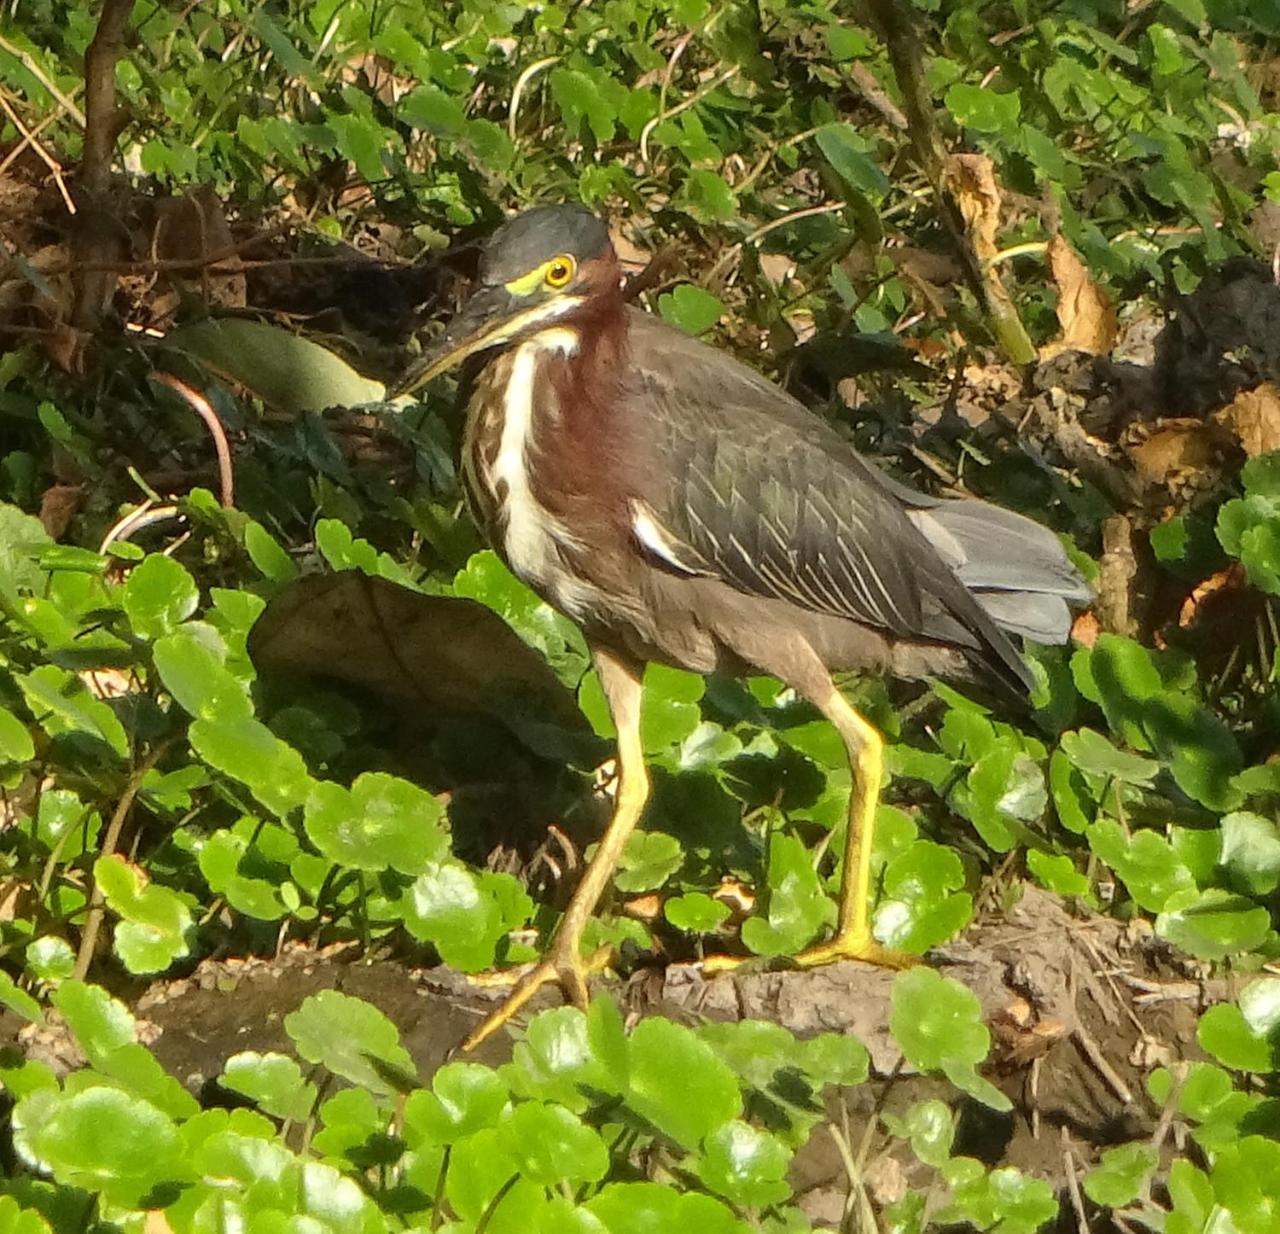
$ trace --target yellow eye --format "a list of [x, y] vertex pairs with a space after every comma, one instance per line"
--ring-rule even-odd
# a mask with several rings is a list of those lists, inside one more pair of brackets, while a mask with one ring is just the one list
[[572, 256], [565, 254], [557, 257], [547, 266], [544, 278], [547, 286], [553, 289], [560, 289], [567, 285], [574, 276], [576, 264]]

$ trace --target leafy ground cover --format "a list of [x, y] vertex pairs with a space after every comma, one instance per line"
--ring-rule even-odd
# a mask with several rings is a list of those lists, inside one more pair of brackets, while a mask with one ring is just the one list
[[[10, 1107], [2, 1222], [26, 1233], [151, 1220], [199, 1230], [243, 1220], [334, 1228], [803, 1229], [810, 1222], [910, 1232], [938, 1223], [1027, 1232], [1053, 1220], [1175, 1231], [1276, 1229], [1280, 748], [1280, 292], [1269, 264], [1277, 237], [1276, 12], [1246, 3], [916, 4], [911, 37], [896, 7], [612, 0], [607, 6], [217, 4], [184, 10], [110, 1], [30, 5], [0, 26], [0, 424], [0, 997], [16, 1016], [63, 1025], [78, 1045], [47, 1060], [32, 1028], [2, 1061]], [[1045, 893], [1069, 922], [1119, 921], [1145, 943], [1134, 979], [1205, 1002], [1194, 1047], [1118, 1061], [1100, 1029], [1088, 1037], [1106, 1065], [1143, 1072], [1123, 1133], [1078, 1135], [1079, 1168], [979, 1159], [955, 1148], [967, 1111], [1029, 1100], [1005, 1081], [1001, 1025], [1046, 1022], [1047, 963], [1015, 980], [1031, 1019], [927, 968], [904, 974], [872, 1004], [892, 1031], [872, 1081], [856, 1042], [763, 1024], [623, 1023], [611, 1001], [535, 1019], [510, 1060], [415, 1073], [391, 1022], [348, 995], [314, 992], [285, 1008], [288, 1042], [226, 1061], [218, 1091], [198, 1100], [156, 1061], [123, 1001], [212, 957], [351, 947], [369, 961], [478, 971], [535, 955], [608, 808], [609, 724], [578, 633], [509, 577], [463, 513], [455, 469], [460, 423], [447, 398], [389, 406], [380, 380], [402, 367], [421, 317], [445, 312], [473, 258], [468, 243], [515, 205], [570, 197], [608, 209], [637, 298], [767, 369], [916, 485], [977, 492], [1034, 513], [1063, 533], [1100, 591], [1069, 648], [1034, 652], [1038, 686], [1030, 715], [996, 713], [948, 688], [849, 682], [850, 695], [890, 738], [890, 780], [877, 834], [875, 932], [889, 945], [922, 955]], [[769, 963], [812, 942], [830, 923], [849, 777], [836, 736], [771, 680], [711, 681], [655, 667], [647, 679], [643, 734], [658, 792], [590, 941], [615, 945], [623, 973], [729, 946]], [[793, 1156], [819, 1129], [834, 1143], [848, 1202], [832, 1217], [795, 1194]], [[900, 1066], [940, 1077], [937, 1094], [890, 1110], [883, 1085]], [[852, 1127], [831, 1115], [835, 1090], [869, 1093]]]

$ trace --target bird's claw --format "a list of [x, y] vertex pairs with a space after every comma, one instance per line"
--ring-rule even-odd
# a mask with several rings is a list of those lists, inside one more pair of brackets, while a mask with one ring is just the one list
[[[851, 930], [837, 935], [825, 943], [815, 945], [789, 958], [790, 962], [801, 968], [811, 968], [843, 960], [853, 960], [895, 970], [903, 969], [923, 963], [921, 958], [886, 948], [874, 940], [868, 931]], [[701, 966], [704, 977], [734, 970], [760, 957], [741, 957], [725, 955], [714, 955], [704, 958]]]
[[558, 940], [540, 961], [506, 970], [471, 975], [468, 979], [470, 984], [483, 988], [511, 986], [511, 992], [501, 1005], [475, 1028], [459, 1047], [463, 1053], [473, 1050], [500, 1028], [512, 1020], [543, 986], [554, 983], [560, 985], [567, 1003], [585, 1011], [588, 1004], [588, 977], [608, 966], [613, 950], [605, 946], [586, 959], [580, 954], [577, 939], [567, 939], [563, 945]]

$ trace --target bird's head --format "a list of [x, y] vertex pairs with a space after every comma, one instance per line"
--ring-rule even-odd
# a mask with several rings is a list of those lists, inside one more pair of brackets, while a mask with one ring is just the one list
[[441, 335], [408, 370], [393, 393], [409, 393], [478, 352], [515, 342], [552, 327], [566, 325], [600, 297], [617, 293], [621, 273], [605, 224], [594, 213], [578, 205], [558, 205], [533, 208], [505, 222], [486, 243], [480, 261], [478, 282], [469, 298]]

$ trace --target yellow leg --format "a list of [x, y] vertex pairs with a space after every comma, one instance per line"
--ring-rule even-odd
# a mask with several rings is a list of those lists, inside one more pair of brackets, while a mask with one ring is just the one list
[[[811, 699], [842, 736], [849, 758], [852, 777], [848, 830], [844, 853], [836, 932], [832, 938], [792, 957], [802, 967], [816, 966], [844, 959], [860, 960], [884, 967], [903, 968], [919, 962], [917, 958], [888, 950], [873, 940], [870, 927], [871, 871], [875, 819], [883, 773], [884, 742], [879, 732], [844, 699], [831, 681], [826, 692]], [[728, 970], [743, 962], [740, 957], [714, 956], [704, 962], [703, 971], [709, 974]]]
[[570, 1001], [584, 1009], [587, 1004], [587, 976], [607, 960], [608, 950], [584, 960], [580, 953], [581, 936], [610, 880], [629, 837], [639, 821], [651, 790], [640, 738], [641, 667], [600, 648], [594, 649], [594, 662], [617, 730], [619, 782], [614, 814], [542, 960], [520, 978], [505, 1002], [467, 1037], [461, 1048], [466, 1052], [476, 1047], [503, 1025], [509, 1022], [542, 986], [558, 981]]

